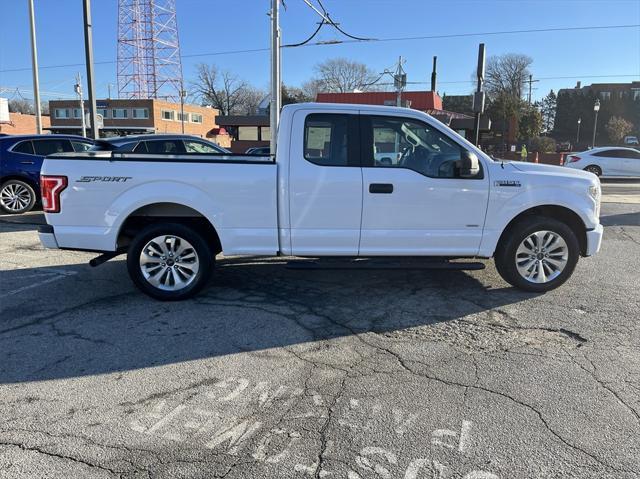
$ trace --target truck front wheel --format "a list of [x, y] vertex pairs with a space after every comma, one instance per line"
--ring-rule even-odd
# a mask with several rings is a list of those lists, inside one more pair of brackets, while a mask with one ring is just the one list
[[566, 224], [551, 218], [534, 216], [526, 218], [512, 226], [503, 236], [495, 255], [496, 268], [503, 279], [512, 285], [521, 289], [534, 292], [545, 292], [556, 288], [565, 282], [572, 274], [579, 257], [579, 245], [577, 237], [571, 228]]
[[181, 224], [166, 223], [148, 226], [135, 236], [128, 250], [127, 265], [130, 277], [136, 286], [147, 295], [163, 301], [180, 300], [193, 296], [205, 286], [213, 268], [214, 257], [208, 245], [199, 233]]

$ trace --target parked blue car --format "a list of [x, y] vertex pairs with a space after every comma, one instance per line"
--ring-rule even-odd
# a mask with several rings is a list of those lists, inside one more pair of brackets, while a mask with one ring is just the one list
[[40, 199], [40, 170], [45, 156], [52, 154], [66, 152], [80, 152], [89, 150], [95, 143], [91, 140], [83, 137], [70, 135], [9, 135], [0, 137], [0, 208], [4, 213], [20, 214], [31, 210]]

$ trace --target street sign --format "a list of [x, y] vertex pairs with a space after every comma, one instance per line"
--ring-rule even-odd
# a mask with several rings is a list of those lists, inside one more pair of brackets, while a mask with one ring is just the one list
[[484, 112], [485, 102], [485, 92], [483, 91], [475, 91], [473, 97], [473, 111], [476, 113], [482, 113]]
[[478, 62], [477, 69], [477, 77], [479, 81], [484, 81], [485, 73], [485, 44], [481, 43], [479, 46]]

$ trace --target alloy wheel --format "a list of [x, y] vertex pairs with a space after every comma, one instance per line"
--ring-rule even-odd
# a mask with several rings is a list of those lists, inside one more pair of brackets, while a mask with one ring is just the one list
[[533, 283], [547, 283], [552, 281], [560, 275], [567, 264], [569, 256], [569, 249], [564, 239], [558, 234], [552, 231], [537, 231], [527, 236], [520, 244], [516, 251], [515, 260], [517, 269], [520, 275], [526, 280]]
[[18, 213], [22, 211], [30, 205], [32, 201], [31, 193], [28, 188], [21, 184], [17, 183], [10, 183], [5, 185], [0, 192], [0, 204], [8, 211], [12, 213]]
[[160, 235], [147, 242], [140, 254], [139, 263], [142, 274], [146, 281], [156, 288], [166, 291], [178, 291], [188, 287], [195, 279], [201, 265], [195, 248], [187, 241], [179, 236], [171, 235]]

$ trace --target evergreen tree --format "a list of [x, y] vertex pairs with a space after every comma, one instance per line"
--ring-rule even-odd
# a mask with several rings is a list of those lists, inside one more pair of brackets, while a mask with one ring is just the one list
[[554, 123], [556, 114], [557, 100], [557, 96], [553, 90], [550, 90], [549, 94], [539, 103], [539, 109], [542, 116], [543, 123], [542, 124], [542, 131], [547, 132], [551, 132], [554, 128]]

